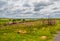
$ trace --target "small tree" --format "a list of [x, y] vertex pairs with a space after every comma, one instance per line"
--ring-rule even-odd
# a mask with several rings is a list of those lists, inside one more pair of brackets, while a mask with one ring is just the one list
[[22, 22], [25, 22], [25, 19], [22, 19]]
[[16, 20], [14, 19], [12, 21], [14, 25], [16, 22]]

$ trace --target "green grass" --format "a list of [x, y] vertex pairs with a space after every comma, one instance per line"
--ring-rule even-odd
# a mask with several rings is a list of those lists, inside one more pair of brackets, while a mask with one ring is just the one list
[[[52, 41], [52, 40], [54, 36], [54, 33], [55, 35], [57, 31], [60, 31], [60, 24], [58, 20], [56, 20], [56, 25], [50, 26], [46, 25], [48, 26], [45, 25], [44, 27], [42, 22], [41, 24], [41, 20], [37, 20], [39, 21], [35, 21], [31, 23], [29, 22], [27, 23], [26, 21], [25, 24], [22, 23], [10, 25], [4, 26], [1, 26], [0, 31], [0, 41]], [[19, 31], [17, 30], [26, 30], [28, 32], [30, 32], [25, 34], [20, 33], [16, 33]], [[45, 36], [48, 37], [44, 40], [40, 38], [41, 36]], [[10, 22], [8, 21], [7, 21], [3, 20], [5, 21], [0, 21], [1, 22]], [[28, 24], [32, 24], [32, 25], [28, 25]], [[3, 25], [3, 23], [1, 24]], [[35, 25], [33, 25], [33, 24], [34, 24]]]

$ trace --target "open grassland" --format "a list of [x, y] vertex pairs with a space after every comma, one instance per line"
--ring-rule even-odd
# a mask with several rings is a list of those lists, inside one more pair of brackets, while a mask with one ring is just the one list
[[[5, 19], [0, 19], [0, 41], [52, 41], [52, 40], [54, 36], [55, 33], [56, 35], [57, 31], [60, 31], [60, 19], [55, 19], [55, 25], [47, 25], [44, 23], [43, 22], [44, 19], [36, 20], [35, 21], [31, 20], [26, 21], [22, 22], [20, 19], [20, 22], [18, 21], [15, 22], [19, 22], [11, 25], [4, 25], [5, 23], [12, 22], [12, 20], [7, 19], [3, 20]], [[46, 19], [45, 18], [45, 20], [46, 20]]]

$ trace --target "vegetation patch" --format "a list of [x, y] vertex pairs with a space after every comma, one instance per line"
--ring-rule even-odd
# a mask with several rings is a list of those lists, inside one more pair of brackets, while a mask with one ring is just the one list
[[[0, 41], [52, 41], [52, 40], [54, 36], [55, 33], [56, 35], [57, 31], [60, 31], [60, 19], [55, 19], [53, 22], [51, 19], [49, 22], [48, 19], [40, 19], [35, 20], [31, 19], [33, 20], [29, 20], [21, 19], [23, 20], [19, 19], [5, 19], [7, 20], [3, 19], [0, 19]], [[11, 21], [11, 26], [10, 24]], [[46, 21], [44, 20], [48, 20]], [[4, 25], [5, 23], [6, 25]], [[46, 22], [47, 22], [47, 23], [46, 24]], [[51, 22], [52, 22], [52, 23], [51, 24]], [[6, 24], [6, 23], [7, 23], [8, 24]]]

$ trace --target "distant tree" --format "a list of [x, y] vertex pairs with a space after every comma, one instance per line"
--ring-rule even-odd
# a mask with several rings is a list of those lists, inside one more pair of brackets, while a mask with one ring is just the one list
[[8, 20], [11, 21], [11, 19]]
[[22, 19], [22, 22], [25, 22], [25, 19]]
[[16, 22], [16, 20], [14, 19], [12, 21], [14, 25]]
[[21, 19], [17, 19], [17, 21], [21, 21]]

